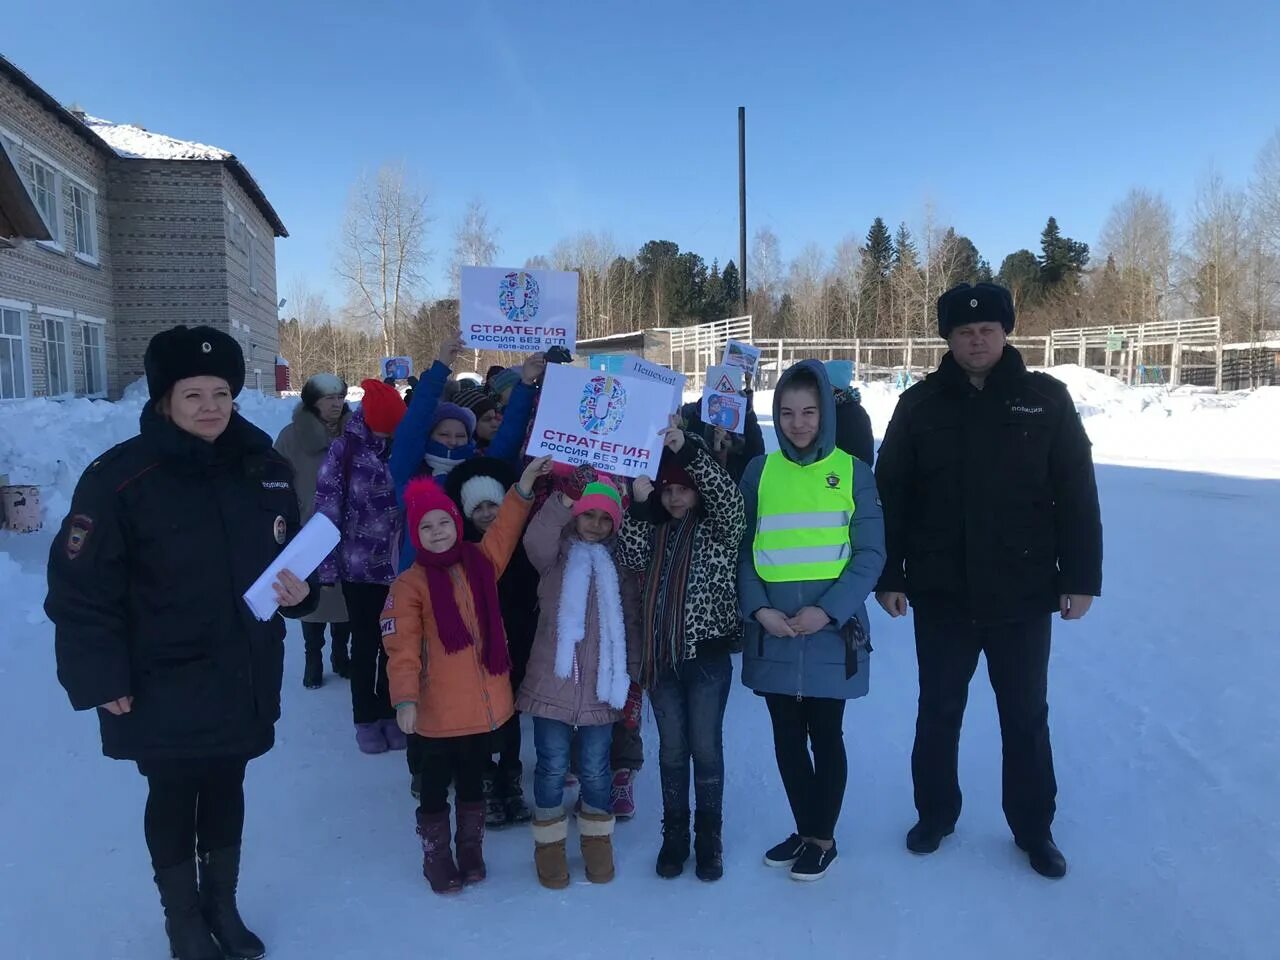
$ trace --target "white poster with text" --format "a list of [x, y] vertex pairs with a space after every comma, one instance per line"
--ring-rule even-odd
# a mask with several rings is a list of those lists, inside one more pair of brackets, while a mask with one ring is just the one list
[[662, 431], [667, 427], [670, 410], [671, 388], [665, 384], [628, 376], [618, 376], [576, 367], [554, 364], [548, 366], [527, 453], [532, 457], [551, 455], [554, 461], [572, 466], [589, 464], [599, 470], [622, 477], [655, 476], [663, 447]]
[[461, 273], [460, 305], [462, 334], [464, 345], [476, 349], [513, 351], [523, 353], [544, 351], [553, 346], [562, 346], [571, 351], [575, 350], [578, 301], [578, 274], [574, 272], [483, 267], [463, 267]]
[[622, 374], [661, 383], [667, 384], [673, 392], [671, 412], [677, 413], [682, 405], [686, 376], [667, 367], [650, 362], [634, 355], [628, 355], [622, 365]]

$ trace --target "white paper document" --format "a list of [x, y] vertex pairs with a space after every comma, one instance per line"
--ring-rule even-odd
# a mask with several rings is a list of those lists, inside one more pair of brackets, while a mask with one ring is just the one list
[[316, 513], [244, 594], [244, 599], [256, 617], [263, 622], [271, 619], [279, 608], [274, 589], [274, 585], [281, 570], [288, 569], [298, 577], [304, 580], [312, 574], [340, 541], [339, 531], [324, 514]]

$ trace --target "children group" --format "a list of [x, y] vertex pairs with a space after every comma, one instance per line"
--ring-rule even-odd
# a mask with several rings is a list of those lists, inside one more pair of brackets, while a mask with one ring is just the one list
[[[693, 403], [671, 418], [656, 478], [625, 479], [523, 455], [548, 357], [534, 354], [519, 368], [491, 370], [482, 388], [451, 377], [461, 343], [453, 337], [404, 400], [392, 385], [367, 379], [359, 409], [346, 408], [346, 383], [325, 373], [308, 380], [294, 418], [275, 445], [294, 465], [302, 511], [319, 510], [340, 529], [342, 541], [320, 570], [320, 607], [306, 618], [306, 686], [322, 684], [325, 623], [331, 624], [334, 668], [350, 680], [356, 741], [364, 753], [406, 750], [427, 879], [436, 893], [452, 893], [486, 878], [483, 843], [486, 828], [532, 820], [533, 858], [539, 883], [554, 889], [570, 885], [569, 821], [575, 822], [586, 880], [606, 884], [615, 874], [612, 840], [616, 819], [633, 814], [632, 781], [644, 760], [639, 725], [646, 696], [658, 726], [663, 832], [655, 870], [662, 878], [680, 876], [692, 854], [697, 877], [710, 882], [722, 877], [723, 719], [733, 676], [732, 653], [743, 651], [743, 681], [766, 701], [774, 726], [779, 766], [795, 818], [795, 831], [764, 856], [800, 881], [821, 878], [836, 856], [834, 830], [844, 792], [843, 703], [867, 692], [867, 599], [884, 562], [883, 528], [870, 467], [836, 446], [836, 397], [822, 364], [808, 361], [788, 370], [774, 396], [779, 452], [766, 457], [754, 413], [741, 435], [701, 421]], [[536, 757], [532, 810], [523, 797], [520, 714], [531, 717]], [[566, 805], [566, 784], [578, 783], [576, 805]]]

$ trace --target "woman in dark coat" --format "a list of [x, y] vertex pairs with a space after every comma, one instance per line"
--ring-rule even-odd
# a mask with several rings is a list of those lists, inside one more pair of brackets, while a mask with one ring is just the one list
[[[141, 434], [101, 455], [81, 476], [70, 511], [50, 552], [47, 612], [54, 625], [58, 676], [76, 710], [97, 710], [105, 756], [136, 762], [149, 785], [144, 828], [173, 956], [185, 960], [262, 957], [266, 948], [242, 923], [236, 902], [244, 808], [243, 781], [247, 762], [271, 749], [280, 708], [285, 626], [280, 616], [258, 621], [241, 596], [299, 529], [299, 512], [289, 463], [271, 448], [271, 438], [236, 413], [233, 400], [244, 384], [244, 355], [233, 337], [208, 327], [178, 327], [153, 337], [144, 359], [150, 398], [141, 415]], [[282, 615], [297, 618], [315, 605], [311, 585], [284, 570], [274, 588]]]

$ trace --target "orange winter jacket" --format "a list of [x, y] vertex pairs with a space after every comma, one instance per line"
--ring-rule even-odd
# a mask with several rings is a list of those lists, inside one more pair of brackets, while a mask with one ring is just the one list
[[[393, 582], [382, 618], [382, 639], [388, 657], [387, 668], [391, 704], [415, 703], [418, 709], [416, 731], [421, 736], [435, 738], [455, 737], [495, 731], [515, 713], [509, 675], [492, 676], [483, 666], [481, 646], [478, 642], [454, 654], [447, 653], [441, 642], [433, 614], [425, 569], [416, 563]], [[512, 488], [505, 497], [495, 521], [478, 545], [493, 565], [496, 579], [501, 577], [521, 537], [532, 503]], [[449, 569], [459, 613], [473, 636], [481, 636], [471, 590], [461, 563]]]

